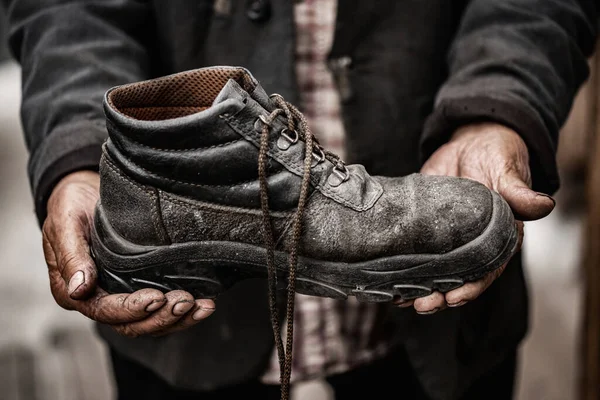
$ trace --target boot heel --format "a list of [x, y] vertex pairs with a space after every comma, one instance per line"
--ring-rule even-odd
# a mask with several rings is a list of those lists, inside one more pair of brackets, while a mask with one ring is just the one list
[[[228, 264], [218, 267], [212, 262], [197, 260], [191, 260], [181, 257], [169, 256], [169, 247], [160, 247], [138, 248], [116, 234], [105, 217], [101, 205], [97, 206], [95, 220], [92, 229], [90, 253], [96, 265], [98, 273], [99, 287], [110, 293], [130, 293], [145, 288], [151, 288], [166, 292], [174, 290], [185, 290], [198, 299], [207, 298], [215, 298], [240, 278], [236, 273], [237, 268], [228, 268]], [[172, 253], [178, 253], [175, 248]], [[140, 251], [136, 254], [133, 250]]]

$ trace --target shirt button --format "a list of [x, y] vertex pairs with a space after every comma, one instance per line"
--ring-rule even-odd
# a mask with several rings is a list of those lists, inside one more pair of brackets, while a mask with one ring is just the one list
[[246, 14], [250, 20], [257, 22], [264, 22], [268, 20], [271, 16], [271, 5], [269, 0], [248, 0], [247, 10]]
[[349, 70], [352, 65], [352, 58], [349, 56], [342, 56], [344, 57], [335, 58], [328, 61], [328, 66], [333, 75], [340, 98], [342, 102], [347, 102], [352, 98], [353, 94], [349, 74]]

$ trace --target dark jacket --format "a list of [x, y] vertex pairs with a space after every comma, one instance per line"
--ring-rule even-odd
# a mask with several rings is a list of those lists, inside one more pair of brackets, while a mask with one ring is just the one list
[[[374, 1], [340, 0], [331, 61], [343, 92], [343, 114], [347, 132], [348, 162], [362, 162], [372, 174], [399, 175], [417, 171], [421, 162], [446, 140], [455, 127], [480, 120], [497, 121], [515, 129], [524, 139], [530, 151], [534, 189], [551, 194], [559, 187], [555, 155], [559, 128], [569, 112], [574, 95], [588, 73], [586, 59], [594, 48], [597, 11], [594, 0], [382, 0]], [[101, 98], [108, 88], [124, 83], [209, 65], [241, 65], [251, 70], [268, 92], [278, 92], [294, 103], [298, 98], [294, 71], [293, 0], [271, 0], [271, 12], [249, 14], [246, 1], [230, 0], [230, 8], [214, 7], [213, 0], [4, 0], [8, 8], [11, 50], [23, 66], [22, 121], [30, 154], [29, 173], [39, 223], [44, 221], [46, 200], [54, 184], [64, 175], [78, 169], [97, 169], [101, 146], [106, 134]], [[451, 399], [518, 345], [527, 327], [527, 295], [518, 258], [480, 299], [462, 308], [420, 318], [411, 310], [387, 309], [389, 322], [407, 351], [418, 376], [434, 399]], [[164, 338], [127, 339], [118, 336], [105, 326], [99, 331], [113, 347], [149, 367], [171, 383], [193, 389], [211, 388], [254, 378], [262, 372], [273, 348], [265, 284], [247, 281], [218, 298], [217, 313], [191, 330]], [[345, 68], [337, 61], [348, 57], [352, 62]]]

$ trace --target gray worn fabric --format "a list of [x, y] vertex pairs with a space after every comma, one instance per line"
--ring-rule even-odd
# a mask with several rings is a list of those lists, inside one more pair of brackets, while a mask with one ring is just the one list
[[[350, 68], [336, 70], [338, 81], [344, 84], [343, 112], [346, 126], [349, 162], [363, 163], [372, 174], [394, 176], [415, 172], [420, 165], [419, 152], [425, 157], [443, 143], [456, 125], [483, 120], [494, 120], [511, 126], [525, 138], [531, 154], [534, 189], [552, 193], [558, 184], [554, 154], [559, 128], [568, 112], [573, 95], [587, 75], [586, 61], [595, 38], [596, 8], [594, 0], [387, 0], [372, 2], [349, 0], [341, 3], [331, 57], [333, 62], [348, 56]], [[105, 91], [115, 85], [208, 65], [240, 65], [249, 68], [269, 93], [278, 92], [292, 102], [297, 100], [293, 63], [294, 35], [292, 1], [272, 0], [271, 18], [261, 22], [247, 18], [246, 2], [231, 1], [231, 10], [213, 14], [213, 0], [136, 1], [132, 0], [3, 0], [9, 17], [11, 50], [23, 67], [22, 120], [30, 153], [29, 174], [39, 222], [44, 222], [46, 198], [59, 178], [77, 169], [98, 167], [101, 143], [106, 136], [101, 101]], [[478, 301], [461, 308], [426, 317], [417, 316], [410, 310], [389, 310], [390, 321], [396, 322], [398, 338], [406, 347], [419, 378], [434, 399], [451, 399], [517, 346], [527, 328], [527, 297], [519, 259], [515, 259], [506, 271]], [[272, 347], [264, 286], [248, 284], [220, 298], [215, 316], [191, 330], [162, 339], [147, 338], [132, 340], [116, 336], [108, 327], [98, 327], [113, 348], [149, 367], [173, 384], [189, 388], [210, 388], [256, 377], [263, 371]], [[197, 343], [211, 340], [216, 346], [201, 354]]]

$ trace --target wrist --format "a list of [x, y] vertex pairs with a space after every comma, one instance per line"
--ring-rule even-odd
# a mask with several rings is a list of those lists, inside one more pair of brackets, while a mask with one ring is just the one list
[[78, 184], [89, 185], [95, 187], [99, 187], [99, 173], [95, 171], [89, 170], [80, 170], [68, 174], [61, 179], [57, 184], [53, 190], [53, 192], [65, 185], [74, 184]]
[[449, 143], [454, 143], [461, 147], [463, 151], [481, 151], [483, 146], [491, 149], [495, 148], [498, 154], [504, 154], [509, 158], [513, 159], [518, 159], [520, 163], [529, 164], [529, 155], [527, 145], [521, 136], [514, 130], [504, 125], [492, 122], [483, 122], [464, 125], [455, 130], [451, 136]]
[[468, 139], [473, 141], [476, 137], [480, 138], [497, 137], [506, 139], [525, 149], [527, 148], [526, 144], [518, 133], [512, 129], [504, 125], [493, 122], [480, 122], [476, 123], [472, 123], [463, 125], [457, 128], [452, 134], [449, 141]]
[[74, 189], [87, 197], [88, 196], [97, 197], [99, 192], [100, 178], [98, 172], [87, 170], [82, 170], [70, 173], [62, 178], [55, 186], [52, 190], [47, 203], [47, 210], [49, 211], [52, 207], [53, 203], [59, 198], [60, 198], [62, 193], [71, 192], [71, 189]]

